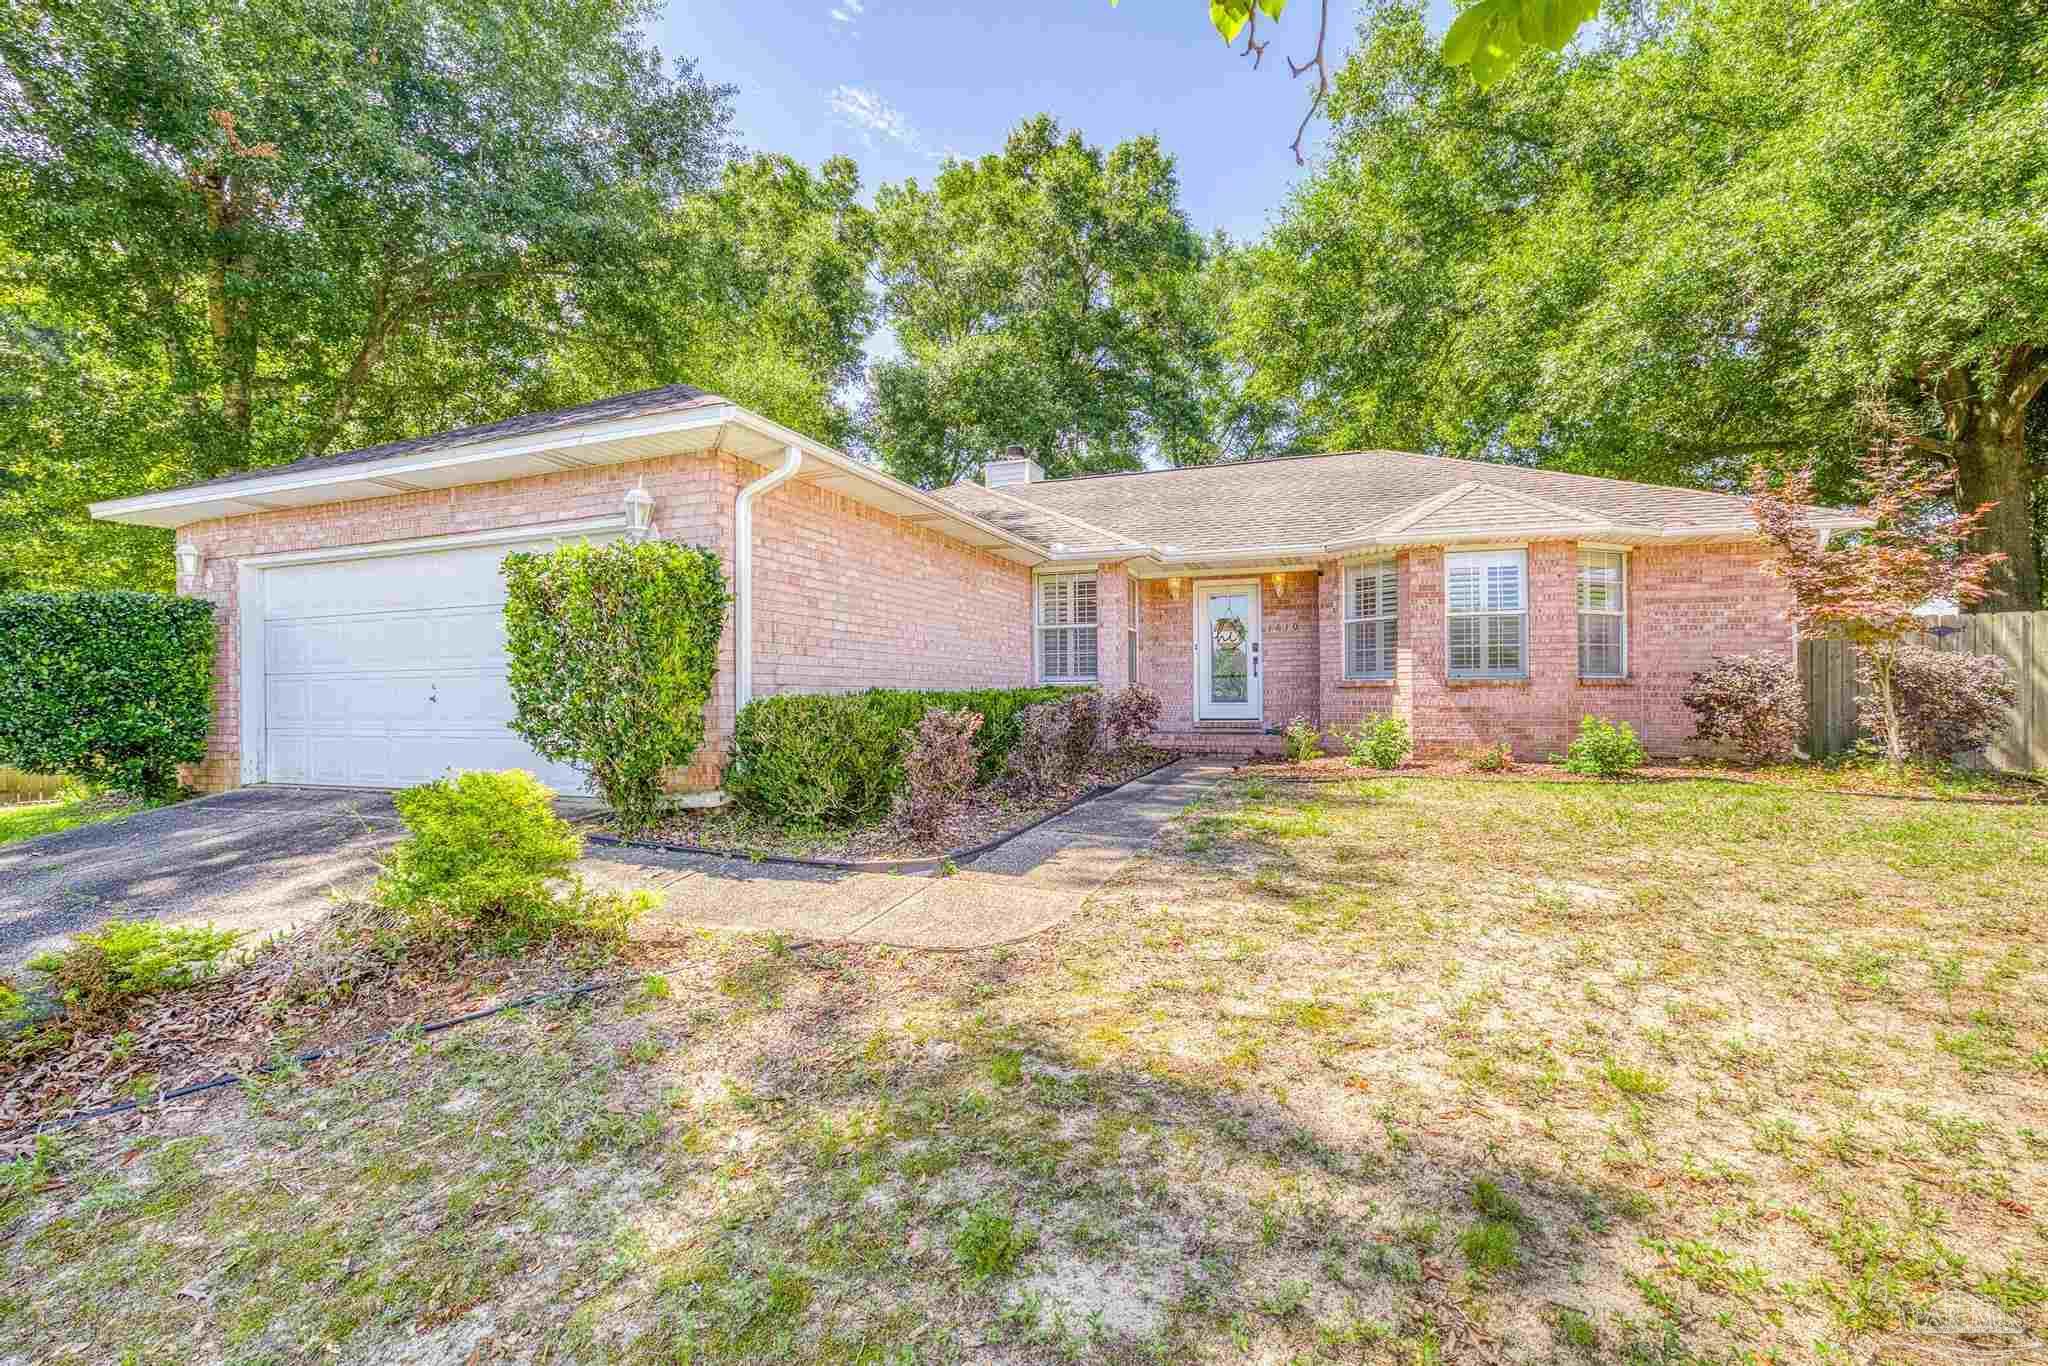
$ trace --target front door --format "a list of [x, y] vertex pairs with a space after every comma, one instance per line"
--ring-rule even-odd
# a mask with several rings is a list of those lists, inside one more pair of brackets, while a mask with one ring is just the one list
[[1195, 605], [1197, 720], [1260, 720], [1263, 716], [1262, 702], [1260, 598], [1257, 582], [1203, 585], [1197, 588]]

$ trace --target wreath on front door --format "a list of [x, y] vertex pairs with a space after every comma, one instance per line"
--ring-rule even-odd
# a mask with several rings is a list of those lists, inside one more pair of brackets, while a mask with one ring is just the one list
[[1220, 652], [1235, 652], [1244, 645], [1248, 636], [1248, 630], [1243, 620], [1232, 617], [1217, 619], [1212, 629], [1213, 642]]

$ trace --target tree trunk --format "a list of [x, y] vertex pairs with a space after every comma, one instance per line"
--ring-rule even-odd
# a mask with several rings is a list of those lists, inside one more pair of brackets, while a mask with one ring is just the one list
[[1973, 550], [2002, 552], [2007, 559], [1992, 569], [1988, 595], [1979, 603], [1961, 610], [1976, 612], [2033, 611], [2041, 606], [2041, 574], [2033, 537], [2032, 500], [2036, 478], [2026, 446], [2027, 405], [2041, 386], [2043, 371], [2030, 369], [2032, 348], [2020, 347], [2010, 358], [1989, 391], [1974, 375], [1956, 368], [1943, 375], [1937, 388], [1945, 411], [1957, 476], [1956, 503], [1965, 512], [1986, 503], [1995, 504], [1972, 541]]

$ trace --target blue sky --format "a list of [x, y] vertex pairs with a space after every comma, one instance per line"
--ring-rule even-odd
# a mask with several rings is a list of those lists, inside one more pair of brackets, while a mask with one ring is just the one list
[[[839, 153], [858, 161], [866, 190], [911, 176], [927, 183], [945, 155], [978, 156], [997, 149], [1009, 128], [1034, 113], [1048, 112], [1104, 147], [1137, 134], [1155, 133], [1178, 162], [1184, 206], [1200, 232], [1220, 227], [1240, 238], [1257, 237], [1300, 174], [1287, 147], [1308, 97], [1305, 81], [1289, 80], [1283, 53], [1305, 57], [1314, 44], [1314, 0], [1293, 0], [1258, 71], [1225, 48], [1196, 0], [1021, 0], [1003, 7], [858, 0], [754, 0], [750, 3], [703, 4], [674, 0], [653, 33], [665, 53], [694, 57], [708, 79], [737, 84], [738, 133], [749, 148], [786, 153], [812, 164]], [[1331, 0], [1332, 70], [1356, 29], [1353, 0]], [[1451, 0], [1430, 0], [1439, 29], [1448, 22]]]

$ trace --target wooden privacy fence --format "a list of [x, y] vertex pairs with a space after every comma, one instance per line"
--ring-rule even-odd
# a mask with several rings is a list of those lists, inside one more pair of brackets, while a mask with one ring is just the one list
[[[1913, 641], [1947, 652], [1996, 655], [2004, 661], [2018, 691], [2017, 702], [2007, 726], [1984, 751], [1984, 761], [1994, 768], [2011, 771], [2048, 770], [2048, 611], [1928, 617]], [[1859, 736], [1857, 713], [1856, 651], [1847, 641], [1809, 640], [1800, 642], [1799, 658], [1808, 711], [1809, 744], [1816, 755], [1838, 754], [1853, 747]]]

